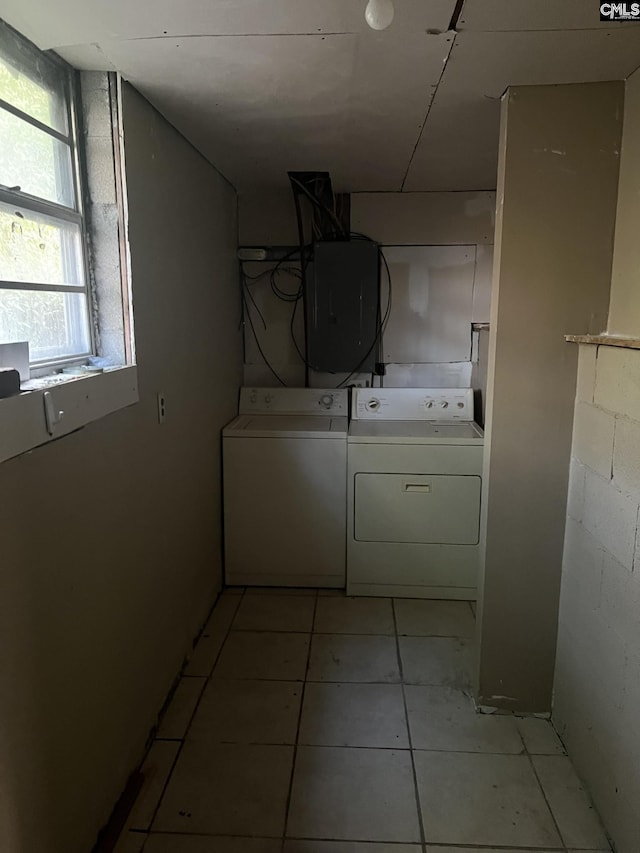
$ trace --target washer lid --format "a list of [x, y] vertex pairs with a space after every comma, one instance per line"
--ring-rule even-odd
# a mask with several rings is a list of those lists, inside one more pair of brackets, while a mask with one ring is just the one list
[[245, 414], [238, 417], [224, 429], [223, 435], [227, 437], [277, 437], [308, 438], [345, 439], [347, 434], [347, 417], [326, 417], [315, 415], [285, 415]]
[[385, 443], [482, 445], [485, 441], [482, 429], [475, 422], [453, 422], [455, 423], [411, 420], [407, 421], [391, 420], [352, 420], [349, 432], [349, 443]]

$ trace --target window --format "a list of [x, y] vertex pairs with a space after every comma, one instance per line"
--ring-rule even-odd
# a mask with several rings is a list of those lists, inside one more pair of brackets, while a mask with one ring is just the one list
[[31, 368], [52, 367], [83, 359], [94, 352], [88, 285], [87, 261], [78, 150], [75, 77], [70, 67], [43, 53], [0, 21], [0, 343], [29, 341]]
[[[123, 166], [120, 77], [100, 72], [77, 73], [56, 57], [45, 53], [0, 21], [0, 364], [23, 368], [18, 348], [2, 345], [28, 341], [30, 350], [30, 378], [21, 384], [21, 393], [0, 399], [0, 462], [70, 434], [96, 420], [138, 401], [131, 287], [128, 259], [126, 184]], [[80, 159], [86, 174], [87, 195], [82, 194]], [[88, 120], [86, 129], [79, 130], [83, 103]]]

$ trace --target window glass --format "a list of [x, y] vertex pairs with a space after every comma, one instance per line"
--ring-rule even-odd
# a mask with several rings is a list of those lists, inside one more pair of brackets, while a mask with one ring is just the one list
[[53, 61], [42, 52], [36, 55], [32, 47], [10, 30], [7, 26], [0, 22], [0, 98], [46, 125], [66, 135], [68, 134], [68, 122], [66, 104], [66, 81]]
[[74, 207], [74, 193], [71, 154], [71, 150], [69, 146], [0, 107], [0, 184], [12, 188], [18, 188], [23, 192], [70, 207]]
[[[0, 203], [0, 281], [28, 282], [43, 284], [60, 284], [83, 286], [84, 277], [81, 230], [79, 225], [39, 214], [20, 207]], [[4, 296], [0, 290], [0, 300]]]
[[90, 354], [93, 346], [92, 323], [85, 269], [84, 223], [77, 195], [80, 174], [76, 175], [75, 136], [68, 122], [74, 89], [69, 69], [17, 34], [0, 21], [0, 342], [29, 341], [31, 363], [49, 368], [67, 359]]
[[66, 293], [29, 290], [1, 290], [0, 295], [0, 343], [29, 341], [30, 362], [50, 360], [71, 355], [83, 355], [91, 352], [91, 343], [85, 294], [81, 292]]

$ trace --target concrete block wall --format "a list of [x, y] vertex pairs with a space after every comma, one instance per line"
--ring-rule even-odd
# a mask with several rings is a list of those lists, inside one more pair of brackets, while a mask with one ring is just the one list
[[563, 561], [553, 719], [582, 778], [588, 785], [619, 853], [637, 853], [640, 834], [640, 606], [640, 350], [613, 347], [584, 345], [580, 347], [567, 522]]
[[84, 149], [87, 166], [86, 180], [88, 192], [85, 209], [89, 234], [90, 268], [90, 280], [94, 309], [99, 321], [94, 327], [94, 332], [97, 354], [108, 359], [114, 364], [121, 365], [126, 363], [125, 342], [125, 322], [123, 313], [121, 287], [120, 228], [120, 216], [117, 204], [110, 85], [108, 72], [81, 72], [80, 85], [83, 119]]

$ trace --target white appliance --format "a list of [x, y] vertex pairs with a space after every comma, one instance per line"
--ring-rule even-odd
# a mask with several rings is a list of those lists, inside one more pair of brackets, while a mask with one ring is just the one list
[[225, 565], [226, 583], [233, 585], [254, 585], [310, 587], [345, 587], [346, 513], [346, 446], [348, 419], [348, 390], [342, 389], [242, 388], [240, 395], [239, 416], [223, 430], [223, 456]]
[[378, 388], [353, 390], [352, 417], [348, 439], [347, 594], [352, 595], [371, 595], [475, 600], [478, 576], [483, 432], [473, 421], [473, 393], [471, 389]]

